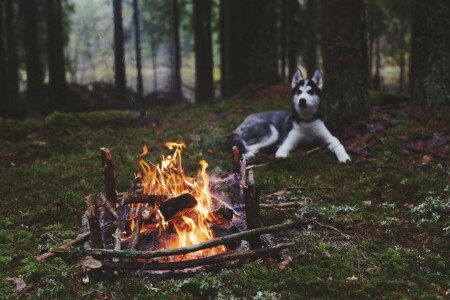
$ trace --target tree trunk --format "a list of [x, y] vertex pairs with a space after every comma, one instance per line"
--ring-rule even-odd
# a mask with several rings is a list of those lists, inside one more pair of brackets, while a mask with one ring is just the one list
[[48, 32], [47, 45], [48, 64], [49, 72], [49, 85], [50, 89], [49, 94], [52, 107], [59, 107], [65, 104], [63, 102], [65, 98], [67, 83], [66, 85], [64, 52], [62, 13], [61, 0], [47, 0], [47, 34]]
[[141, 104], [142, 99], [143, 95], [143, 83], [142, 74], [141, 51], [141, 44], [140, 21], [140, 13], [138, 0], [133, 0], [133, 21], [134, 25], [135, 45], [136, 60], [137, 80], [137, 104]]
[[7, 107], [7, 112], [9, 116], [14, 116], [20, 111], [19, 104], [19, 89], [18, 64], [17, 43], [16, 28], [17, 24], [16, 19], [17, 19], [16, 6], [14, 1], [5, 1], [5, 23], [6, 45], [6, 66], [7, 74], [8, 82], [7, 80], [8, 88], [7, 92], [9, 101]]
[[380, 91], [381, 89], [381, 76], [380, 72], [381, 68], [381, 54], [380, 41], [380, 37], [376, 37], [375, 46], [375, 69], [373, 78], [372, 83], [372, 88], [376, 91]]
[[450, 3], [445, 0], [432, 0], [424, 2], [415, 0], [413, 3], [413, 16], [411, 46], [410, 87], [412, 100], [423, 105], [428, 109], [433, 110], [438, 110], [450, 105], [450, 30]]
[[196, 102], [211, 102], [214, 98], [213, 71], [212, 35], [211, 37], [211, 0], [197, 0], [193, 2], [194, 18], [195, 48], [195, 73], [196, 77], [195, 90], [195, 96]]
[[[228, 97], [237, 93], [242, 86], [242, 83], [247, 76], [247, 61], [243, 58], [247, 48], [249, 43], [244, 43], [243, 39], [242, 24], [243, 20], [242, 15], [242, 3], [238, 0], [220, 0], [220, 36], [221, 66], [221, 93], [223, 97]], [[239, 48], [239, 52], [235, 50]]]
[[272, 0], [268, 1], [264, 1], [248, 0], [244, 1], [228, 0], [221, 0], [221, 57], [222, 95], [226, 97], [234, 94], [243, 87], [250, 84], [269, 84], [275, 82], [278, 78], [278, 57], [276, 43], [276, 14], [273, 13], [276, 9], [276, 1]]
[[123, 24], [122, 11], [122, 0], [113, 0], [113, 6], [114, 28], [114, 51], [115, 83], [117, 96], [120, 101], [125, 101], [126, 87], [125, 57], [124, 48]]
[[297, 17], [300, 13], [300, 8], [299, 4], [297, 0], [288, 0], [288, 77], [290, 78], [295, 72], [298, 67], [298, 58], [301, 40], [299, 36], [300, 29], [300, 25], [298, 21]]
[[4, 117], [8, 115], [8, 108], [10, 100], [8, 93], [8, 79], [5, 48], [5, 44], [6, 38], [5, 39], [6, 32], [4, 24], [4, 10], [5, 0], [0, 0], [0, 100], [0, 116]]
[[282, 82], [286, 81], [286, 52], [287, 30], [287, 26], [286, 22], [287, 18], [287, 13], [288, 9], [287, 6], [287, 2], [283, 0], [280, 0], [280, 67], [281, 71], [280, 74]]
[[182, 93], [181, 68], [181, 54], [180, 45], [179, 28], [180, 24], [179, 15], [178, 0], [171, 0], [171, 32], [170, 51], [171, 67], [169, 83], [169, 87], [170, 91], [173, 101], [177, 102], [181, 102], [183, 98]]
[[20, 2], [23, 13], [25, 32], [25, 50], [26, 62], [27, 84], [27, 105], [28, 115], [32, 117], [39, 117], [44, 103], [43, 80], [43, 69], [39, 54], [41, 52], [40, 48], [38, 30], [39, 26], [37, 0], [23, 0]]
[[322, 9], [324, 26], [323, 42], [324, 70], [324, 93], [323, 102], [326, 114], [333, 116], [345, 114], [367, 112], [368, 108], [367, 92], [368, 78], [368, 54], [365, 23], [365, 6], [363, 0], [324, 0]]
[[305, 30], [306, 45], [305, 62], [305, 68], [306, 66], [308, 76], [311, 76], [318, 67], [318, 63], [317, 54], [318, 43], [319, 25], [318, 19], [319, 15], [319, 2], [316, 0], [307, 0], [306, 5], [306, 9], [305, 18], [306, 22], [305, 27], [308, 30]]
[[407, 50], [405, 46], [405, 38], [407, 29], [406, 20], [402, 19], [400, 22], [400, 32], [399, 57], [400, 55], [399, 62], [399, 67], [400, 71], [399, 78], [399, 82], [398, 93], [400, 94], [404, 93], [405, 89], [405, 77], [406, 59], [405, 55]]

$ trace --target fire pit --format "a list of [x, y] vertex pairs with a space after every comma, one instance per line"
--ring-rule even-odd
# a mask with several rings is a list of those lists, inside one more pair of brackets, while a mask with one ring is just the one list
[[[206, 172], [208, 164], [202, 160], [197, 175], [193, 177], [186, 176], [182, 166], [182, 154], [185, 144], [168, 142], [165, 146], [172, 152], [156, 164], [145, 159], [149, 148], [144, 147], [139, 161], [140, 168], [125, 194], [116, 192], [112, 155], [108, 149], [102, 147], [101, 155], [105, 184], [105, 192], [97, 195], [91, 194], [86, 197], [87, 209], [83, 217], [83, 232], [70, 242], [36, 258], [41, 261], [56, 255], [62, 255], [72, 252], [74, 246], [84, 244], [79, 250], [84, 258], [79, 262], [86, 274], [90, 269], [117, 270], [146, 270], [150, 272], [190, 272], [215, 267], [226, 262], [228, 267], [252, 258], [259, 258], [293, 246], [295, 243], [284, 243], [262, 247], [260, 235], [300, 227], [302, 220], [260, 228], [259, 211], [259, 193], [254, 184], [252, 168], [247, 166], [235, 147], [233, 151], [233, 172], [212, 182]], [[221, 198], [214, 188], [226, 184], [235, 189], [237, 201], [232, 204], [226, 199]], [[244, 245], [241, 240], [249, 240]]]

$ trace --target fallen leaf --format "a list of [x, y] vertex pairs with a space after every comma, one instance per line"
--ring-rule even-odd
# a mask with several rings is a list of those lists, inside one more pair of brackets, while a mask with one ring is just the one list
[[15, 284], [16, 286], [16, 291], [17, 293], [21, 293], [25, 288], [26, 287], [26, 283], [24, 282], [23, 278], [17, 277], [8, 277], [4, 278], [4, 281], [9, 282], [11, 282]]
[[433, 115], [431, 113], [427, 112], [424, 110], [418, 105], [414, 103], [408, 103], [406, 110], [407, 113], [414, 118], [415, 118], [424, 123], [426, 123], [430, 120]]

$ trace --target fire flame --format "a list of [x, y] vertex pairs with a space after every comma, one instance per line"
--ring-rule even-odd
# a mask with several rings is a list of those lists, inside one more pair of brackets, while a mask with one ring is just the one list
[[[215, 237], [209, 226], [214, 220], [212, 198], [209, 189], [209, 177], [206, 171], [208, 165], [206, 161], [202, 160], [196, 177], [189, 177], [185, 175], [182, 166], [182, 152], [187, 146], [183, 143], [166, 142], [165, 146], [170, 150], [174, 150], [172, 154], [167, 156], [162, 156], [161, 162], [155, 165], [142, 158], [149, 153], [149, 149], [145, 145], [140, 156], [141, 179], [141, 184], [143, 188], [143, 194], [152, 195], [164, 195], [170, 198], [179, 196], [188, 193], [192, 195], [197, 201], [195, 208], [186, 215], [170, 220], [164, 220], [164, 216], [160, 213], [157, 204], [152, 208], [156, 213], [158, 221], [157, 227], [161, 230], [167, 230], [170, 221], [177, 234], [173, 234], [168, 237], [164, 234], [160, 236], [163, 240], [161, 244], [166, 248], [173, 248], [186, 246], [206, 241]], [[225, 247], [217, 247], [212, 249], [208, 249], [197, 252], [193, 254], [197, 256], [216, 254], [225, 251]], [[145, 231], [144, 227], [141, 231]]]

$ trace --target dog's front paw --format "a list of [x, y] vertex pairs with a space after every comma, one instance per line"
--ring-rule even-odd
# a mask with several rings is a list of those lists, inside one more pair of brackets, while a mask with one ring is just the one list
[[283, 151], [278, 150], [275, 155], [276, 158], [286, 158], [289, 154], [289, 152]]
[[351, 159], [347, 153], [344, 153], [342, 154], [337, 157], [340, 163], [344, 163], [351, 162]]

